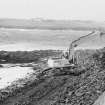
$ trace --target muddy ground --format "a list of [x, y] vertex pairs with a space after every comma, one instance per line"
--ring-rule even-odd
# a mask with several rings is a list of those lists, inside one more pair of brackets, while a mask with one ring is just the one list
[[[89, 54], [82, 58], [85, 59], [85, 62], [81, 64], [79, 64], [74, 67], [68, 68], [63, 69], [65, 70], [59, 69], [51, 69], [47, 71], [40, 70], [37, 75], [35, 80], [24, 85], [24, 87], [14, 89], [9, 93], [5, 92], [1, 92], [0, 103], [0, 105], [92, 105], [105, 90], [105, 65], [104, 67], [105, 61], [105, 51], [103, 50], [95, 52], [93, 54], [88, 53]], [[83, 53], [82, 52], [82, 57], [83, 55]], [[86, 53], [84, 53], [84, 54], [88, 54]]]

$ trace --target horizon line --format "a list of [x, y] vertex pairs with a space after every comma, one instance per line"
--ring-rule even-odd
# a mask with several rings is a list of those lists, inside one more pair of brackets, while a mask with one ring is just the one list
[[40, 17], [36, 18], [22, 18], [8, 17], [0, 17], [0, 19], [9, 19], [13, 20], [11, 19], [18, 20], [39, 20], [48, 21], [46, 20], [53, 21], [79, 21], [92, 22], [105, 22], [105, 21], [99, 20], [91, 20], [77, 19], [59, 19], [45, 18], [41, 17], [40, 19]]

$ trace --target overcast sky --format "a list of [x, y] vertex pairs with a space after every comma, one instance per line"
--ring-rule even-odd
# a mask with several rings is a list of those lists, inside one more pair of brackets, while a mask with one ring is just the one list
[[105, 0], [0, 0], [0, 18], [38, 18], [53, 19], [64, 19], [81, 20], [90, 20], [101, 21], [105, 21]]

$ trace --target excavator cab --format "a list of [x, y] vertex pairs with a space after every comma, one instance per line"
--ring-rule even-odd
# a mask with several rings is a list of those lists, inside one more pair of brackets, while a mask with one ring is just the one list
[[73, 66], [73, 63], [70, 63], [68, 59], [69, 59], [69, 52], [64, 50], [60, 57], [49, 58], [48, 61], [48, 67], [51, 68], [60, 68]]

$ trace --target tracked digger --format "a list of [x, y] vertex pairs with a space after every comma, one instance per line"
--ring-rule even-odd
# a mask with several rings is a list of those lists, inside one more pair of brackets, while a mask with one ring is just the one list
[[[50, 57], [47, 61], [47, 66], [48, 67], [44, 68], [39, 77], [41, 77], [42, 79], [43, 75], [45, 76], [50, 75], [50, 77], [53, 73], [53, 77], [55, 75], [59, 76], [58, 75], [62, 76], [60, 75], [76, 75], [76, 76], [81, 74], [82, 73], [86, 71], [84, 70], [80, 70], [76, 69], [78, 68], [78, 55], [79, 57], [78, 53], [77, 55], [75, 54], [76, 50], [76, 48], [80, 47], [83, 44], [89, 42], [87, 41], [91, 41], [93, 44], [95, 40], [98, 40], [101, 44], [103, 40], [105, 46], [105, 33], [98, 31], [93, 31], [88, 34], [84, 36], [82, 36], [75, 40], [70, 43], [69, 47], [70, 48], [65, 51], [65, 49], [62, 54], [61, 53], [60, 57]], [[94, 47], [94, 44], [90, 45]]]
[[97, 41], [95, 42], [99, 41], [101, 44], [102, 42], [105, 47], [105, 33], [103, 32], [97, 31], [93, 31], [88, 34], [84, 36], [82, 36], [75, 40], [70, 43], [69, 47], [66, 51], [64, 50], [60, 56], [61, 57], [50, 57], [47, 61], [47, 66], [44, 68], [43, 69], [41, 73], [40, 74], [39, 76], [38, 74], [38, 78], [43, 78], [43, 76], [49, 76], [53, 75], [54, 76], [69, 75], [76, 75], [74, 76], [80, 75], [80, 74], [85, 72], [86, 71], [82, 68], [81, 70], [78, 70], [78, 61], [80, 62], [78, 58], [79, 56], [79, 54], [75, 54], [75, 53], [79, 46], [80, 48], [82, 44], [85, 44], [89, 42], [90, 40], [91, 42], [91, 46], [95, 47], [94, 46], [94, 42]]
[[69, 48], [67, 51], [63, 51], [63, 52], [60, 57], [50, 58], [48, 60], [48, 68], [68, 68], [75, 67], [77, 63], [78, 56], [75, 56], [75, 52], [77, 47], [78, 47], [82, 44], [85, 43], [90, 40], [94, 39], [95, 36], [98, 40], [102, 41], [101, 40], [103, 34], [105, 37], [105, 33], [98, 31], [93, 31], [91, 32], [87, 35], [80, 37], [77, 39], [71, 42], [73, 43], [70, 43]]

